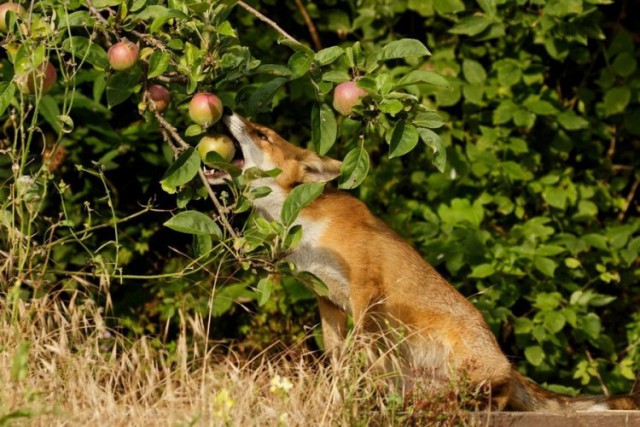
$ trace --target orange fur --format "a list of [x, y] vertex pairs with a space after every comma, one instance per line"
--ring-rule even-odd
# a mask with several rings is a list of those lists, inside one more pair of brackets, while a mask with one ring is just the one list
[[[329, 297], [318, 299], [326, 347], [330, 350], [339, 348], [345, 336], [347, 315], [352, 315], [356, 324], [365, 331], [377, 332], [390, 324], [407, 329], [406, 346], [408, 359], [417, 366], [444, 373], [457, 369], [467, 369], [471, 384], [490, 387], [494, 406], [500, 409], [530, 410], [571, 408], [578, 409], [617, 409], [640, 408], [640, 397], [632, 395], [608, 399], [600, 398], [585, 398], [575, 399], [546, 391], [532, 383], [514, 370], [501, 350], [479, 311], [458, 292], [408, 244], [369, 211], [363, 203], [344, 192], [328, 190], [302, 211], [297, 221], [303, 226], [303, 240], [289, 258], [302, 269], [307, 269], [324, 281], [329, 289]], [[298, 184], [310, 181], [326, 181], [339, 176], [340, 162], [292, 145], [269, 128], [249, 122], [234, 114], [223, 119], [240, 145], [247, 164], [265, 169], [277, 168], [282, 171], [275, 179], [266, 178], [258, 185], [269, 185], [273, 191], [265, 200], [256, 201], [256, 208], [264, 217], [277, 218], [286, 194]]]

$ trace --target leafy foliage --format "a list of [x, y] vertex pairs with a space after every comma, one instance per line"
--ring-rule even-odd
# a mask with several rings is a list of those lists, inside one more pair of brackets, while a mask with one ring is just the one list
[[[133, 332], [159, 333], [167, 325], [179, 329], [183, 311], [214, 316], [213, 337], [241, 337], [248, 348], [277, 340], [292, 341], [303, 335], [302, 325], [314, 323], [313, 293], [324, 289], [313, 276], [295, 270], [284, 258], [300, 241], [303, 231], [295, 222], [299, 212], [319, 195], [323, 186], [308, 183], [292, 192], [279, 219], [269, 221], [251, 214], [251, 202], [268, 194], [268, 188], [246, 184], [280, 171], [240, 170], [231, 164], [214, 164], [230, 173], [228, 188], [211, 190], [201, 178], [199, 153], [192, 148], [204, 133], [221, 130], [219, 123], [205, 129], [189, 120], [186, 105], [196, 92], [215, 92], [228, 107], [276, 129], [292, 141], [343, 160], [339, 187], [353, 191], [414, 245], [482, 311], [507, 352], [535, 380], [598, 392], [601, 379], [614, 391], [624, 391], [640, 366], [639, 265], [640, 238], [637, 201], [640, 122], [636, 37], [631, 16], [639, 12], [632, 2], [591, 1], [442, 0], [362, 1], [344, 4], [330, 0], [303, 2], [264, 0], [252, 4], [294, 36], [283, 36], [235, 2], [96, 0], [84, 2], [50, 0], [35, 3], [26, 15], [8, 13], [0, 81], [0, 113], [3, 124], [0, 157], [0, 291], [8, 300], [68, 289], [88, 283], [110, 288], [116, 316]], [[132, 69], [110, 70], [108, 46], [126, 37], [140, 46], [140, 57]], [[332, 108], [334, 86], [353, 79], [366, 94], [347, 117]], [[46, 61], [56, 66], [58, 80], [49, 93], [42, 83], [25, 92], [25, 84]], [[170, 107], [160, 114], [144, 93], [154, 83], [170, 89]], [[314, 30], [323, 44], [311, 50]], [[309, 28], [302, 12], [307, 13], [315, 28]], [[90, 297], [105, 295], [91, 288]]]

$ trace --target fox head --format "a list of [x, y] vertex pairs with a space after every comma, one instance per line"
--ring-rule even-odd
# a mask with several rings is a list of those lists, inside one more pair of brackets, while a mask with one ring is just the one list
[[[238, 159], [233, 162], [244, 170], [251, 167], [256, 167], [265, 171], [277, 168], [282, 172], [274, 178], [275, 183], [282, 189], [287, 191], [299, 184], [307, 182], [325, 182], [337, 178], [340, 174], [341, 162], [327, 157], [321, 156], [312, 151], [298, 147], [290, 143], [274, 131], [265, 126], [253, 123], [235, 113], [224, 115], [223, 122], [241, 149], [243, 160]], [[225, 177], [219, 173], [208, 172], [209, 183], [216, 184], [221, 183]]]

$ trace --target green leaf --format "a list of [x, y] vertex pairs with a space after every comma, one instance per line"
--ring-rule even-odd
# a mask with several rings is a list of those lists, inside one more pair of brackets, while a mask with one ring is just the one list
[[505, 174], [514, 180], [525, 180], [527, 181], [533, 179], [533, 174], [525, 169], [518, 163], [511, 161], [506, 161], [501, 163], [501, 166]]
[[347, 189], [352, 189], [358, 187], [365, 179], [369, 171], [370, 163], [368, 152], [363, 147], [358, 147], [351, 150], [344, 158], [341, 168], [341, 180], [338, 188]]
[[300, 51], [294, 53], [290, 58], [288, 62], [288, 68], [291, 70], [292, 74], [290, 78], [293, 80], [301, 77], [307, 73], [312, 64], [314, 59], [313, 55], [309, 52], [305, 51]]
[[163, 224], [165, 226], [176, 231], [183, 233], [197, 235], [212, 235], [218, 238], [222, 238], [222, 233], [219, 227], [211, 217], [201, 212], [192, 210], [178, 213]]
[[484, 263], [486, 264], [481, 264], [473, 267], [471, 274], [467, 277], [473, 278], [477, 278], [479, 279], [489, 277], [495, 273], [495, 269], [492, 264]]
[[378, 106], [380, 111], [386, 114], [391, 114], [389, 115], [394, 116], [404, 109], [404, 104], [400, 101], [396, 99], [385, 99]]
[[398, 120], [391, 132], [387, 133], [387, 141], [390, 145], [389, 158], [399, 157], [413, 150], [417, 144], [419, 139], [419, 135], [416, 127], [409, 123], [405, 123], [404, 120]]
[[237, 37], [234, 29], [229, 21], [223, 21], [222, 23], [216, 26], [216, 32], [223, 35], [230, 37]]
[[196, 136], [201, 134], [205, 131], [204, 130], [201, 126], [196, 124], [191, 124], [185, 131], [185, 136], [190, 137]]
[[552, 334], [556, 334], [560, 332], [564, 327], [566, 323], [565, 316], [560, 312], [554, 311], [544, 312], [544, 319], [543, 323], [546, 329]]
[[594, 313], [589, 313], [582, 318], [581, 326], [580, 328], [588, 335], [592, 338], [595, 339], [599, 337], [601, 333], [602, 327], [601, 319]]
[[419, 84], [421, 83], [443, 88], [449, 88], [450, 84], [448, 80], [443, 76], [435, 72], [423, 70], [413, 70], [400, 79], [396, 85], [396, 87], [400, 87], [415, 84]]
[[604, 98], [604, 103], [605, 115], [608, 116], [615, 114], [622, 113], [628, 105], [631, 98], [631, 91], [629, 87], [625, 86], [621, 86], [610, 89], [606, 92]]
[[149, 59], [149, 63], [148, 78], [153, 78], [162, 75], [167, 69], [169, 65], [171, 56], [168, 52], [164, 52], [159, 50], [154, 51]]
[[542, 347], [537, 345], [532, 346], [525, 347], [525, 356], [528, 362], [535, 366], [540, 366], [544, 360], [545, 356]]
[[545, 275], [549, 277], [553, 277], [555, 270], [557, 267], [557, 263], [551, 259], [547, 257], [537, 256], [534, 260], [534, 264], [535, 268]]
[[523, 104], [526, 109], [535, 114], [540, 115], [552, 115], [557, 113], [558, 111], [551, 103], [547, 101], [541, 100], [536, 97], [530, 96], [532, 97], [527, 98]]
[[431, 54], [424, 44], [418, 40], [414, 39], [403, 39], [399, 40], [393, 41], [384, 46], [378, 55], [377, 60], [384, 61], [391, 59], [395, 59], [413, 57], [421, 57]]
[[298, 185], [288, 195], [284, 202], [281, 213], [281, 219], [284, 224], [288, 226], [294, 222], [302, 209], [312, 203], [315, 199], [321, 195], [324, 189], [324, 183], [320, 182], [310, 182]]
[[441, 172], [444, 172], [446, 165], [446, 150], [442, 141], [439, 135], [431, 130], [420, 126], [417, 130], [420, 137], [427, 146], [433, 150], [433, 154], [434, 156], [432, 162], [435, 167]]
[[285, 66], [277, 64], [262, 64], [252, 71], [256, 74], [268, 74], [279, 77], [288, 77], [292, 75], [291, 70]]
[[57, 133], [61, 133], [62, 131], [61, 125], [57, 117], [60, 116], [60, 111], [57, 103], [53, 97], [49, 95], [46, 95], [41, 98], [39, 107], [39, 111], [49, 125], [51, 125]]
[[636, 71], [637, 67], [637, 61], [631, 53], [627, 52], [623, 52], [617, 56], [612, 65], [613, 70], [619, 75], [623, 77], [628, 77], [632, 75]]
[[429, 128], [433, 129], [442, 127], [444, 125], [444, 121], [442, 117], [438, 113], [432, 112], [419, 112], [413, 120], [413, 124], [418, 127], [422, 127]]
[[464, 76], [466, 80], [470, 83], [478, 85], [484, 83], [487, 77], [486, 72], [483, 67], [479, 62], [472, 60], [468, 59], [464, 59], [462, 67]]
[[330, 70], [322, 75], [322, 80], [328, 82], [336, 83], [340, 83], [351, 80], [351, 76], [347, 72], [343, 70]]
[[438, 13], [443, 14], [452, 14], [463, 11], [465, 10], [465, 6], [462, 0], [433, 0], [434, 7]]
[[203, 256], [211, 252], [213, 245], [213, 241], [210, 234], [195, 234], [194, 237], [194, 247], [195, 251], [199, 256]]
[[337, 129], [337, 123], [332, 108], [325, 104], [319, 106], [315, 104], [312, 110], [311, 124], [312, 130], [312, 141], [319, 154], [324, 155], [329, 151], [336, 141]]
[[478, 228], [484, 219], [484, 210], [481, 204], [475, 201], [472, 205], [468, 199], [454, 198], [451, 202], [451, 206], [447, 206], [446, 204], [441, 204], [438, 208], [438, 215], [443, 223], [455, 225], [456, 224], [470, 224]]
[[10, 104], [14, 96], [16, 88], [12, 82], [6, 83], [8, 82], [0, 82], [0, 116], [4, 113]]
[[179, 156], [170, 166], [163, 177], [161, 181], [162, 184], [169, 187], [177, 187], [185, 184], [192, 180], [198, 173], [201, 164], [201, 160], [198, 152], [192, 147], [190, 147]]
[[247, 108], [250, 114], [253, 115], [258, 112], [268, 110], [274, 97], [277, 92], [289, 79], [281, 77], [280, 78], [276, 78], [264, 84], [249, 96]]
[[587, 128], [589, 124], [587, 120], [581, 117], [571, 110], [568, 110], [561, 113], [556, 117], [561, 126], [567, 130], [578, 130]]
[[316, 53], [314, 59], [318, 64], [318, 65], [323, 66], [328, 65], [332, 63], [345, 53], [341, 47], [337, 46], [331, 46], [331, 47], [323, 49]]
[[62, 44], [62, 49], [70, 53], [74, 54], [76, 58], [76, 62], [85, 61], [98, 68], [105, 70], [109, 68], [109, 64], [106, 52], [100, 45], [96, 44], [86, 37], [78, 36], [72, 36], [72, 37], [65, 39]]
[[179, 10], [175, 9], [171, 9], [158, 5], [150, 5], [146, 7], [139, 13], [130, 17], [131, 21], [135, 21], [147, 20], [154, 19], [149, 27], [149, 32], [154, 33], [160, 29], [169, 19], [176, 18], [185, 19], [189, 17], [186, 14]]
[[474, 36], [481, 33], [485, 30], [491, 25], [492, 21], [488, 18], [483, 15], [473, 15], [464, 18], [459, 21], [450, 31], [451, 33], [456, 34], [463, 35]]
[[295, 272], [294, 277], [309, 289], [317, 295], [322, 296], [329, 296], [329, 290], [326, 284], [320, 279], [311, 273], [304, 271], [299, 272]]
[[141, 71], [139, 67], [134, 67], [130, 70], [114, 73], [107, 81], [106, 94], [107, 92], [107, 101], [109, 108], [111, 108], [125, 101], [139, 88], [138, 84], [142, 75]]
[[262, 306], [268, 302], [270, 296], [271, 296], [274, 286], [276, 282], [272, 279], [271, 275], [268, 276], [259, 280], [256, 289], [258, 296], [258, 305]]

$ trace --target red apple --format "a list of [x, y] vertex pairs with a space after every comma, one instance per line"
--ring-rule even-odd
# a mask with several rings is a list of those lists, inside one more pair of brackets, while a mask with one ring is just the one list
[[29, 94], [34, 94], [41, 89], [41, 94], [46, 94], [52, 89], [56, 82], [57, 78], [57, 73], [55, 68], [48, 61], [41, 64], [33, 70], [16, 78], [17, 87], [24, 93]]
[[333, 106], [339, 113], [346, 116], [350, 114], [353, 107], [359, 103], [360, 99], [367, 95], [367, 92], [357, 86], [355, 81], [349, 81], [337, 85], [334, 91], [334, 95]]
[[221, 118], [223, 110], [223, 105], [219, 98], [215, 95], [211, 93], [197, 93], [191, 100], [189, 104], [189, 115], [192, 120], [199, 125], [207, 127], [217, 122]]
[[225, 161], [230, 162], [233, 158], [235, 154], [235, 147], [231, 138], [223, 134], [210, 134], [202, 137], [197, 147], [202, 160], [206, 163], [206, 154], [213, 151], [219, 154]]
[[164, 87], [159, 85], [153, 85], [148, 88], [147, 93], [148, 98], [153, 101], [154, 106], [156, 111], [161, 112], [165, 110], [168, 106], [170, 101], [170, 94], [168, 90]]
[[25, 8], [16, 3], [8, 2], [0, 5], [0, 31], [4, 32], [7, 30], [6, 19], [6, 15], [8, 11], [12, 11], [16, 14], [21, 14], [25, 12]]
[[125, 40], [112, 45], [109, 49], [107, 53], [109, 63], [114, 70], [121, 71], [127, 70], [134, 66], [138, 60], [139, 50], [138, 46], [135, 43]]

